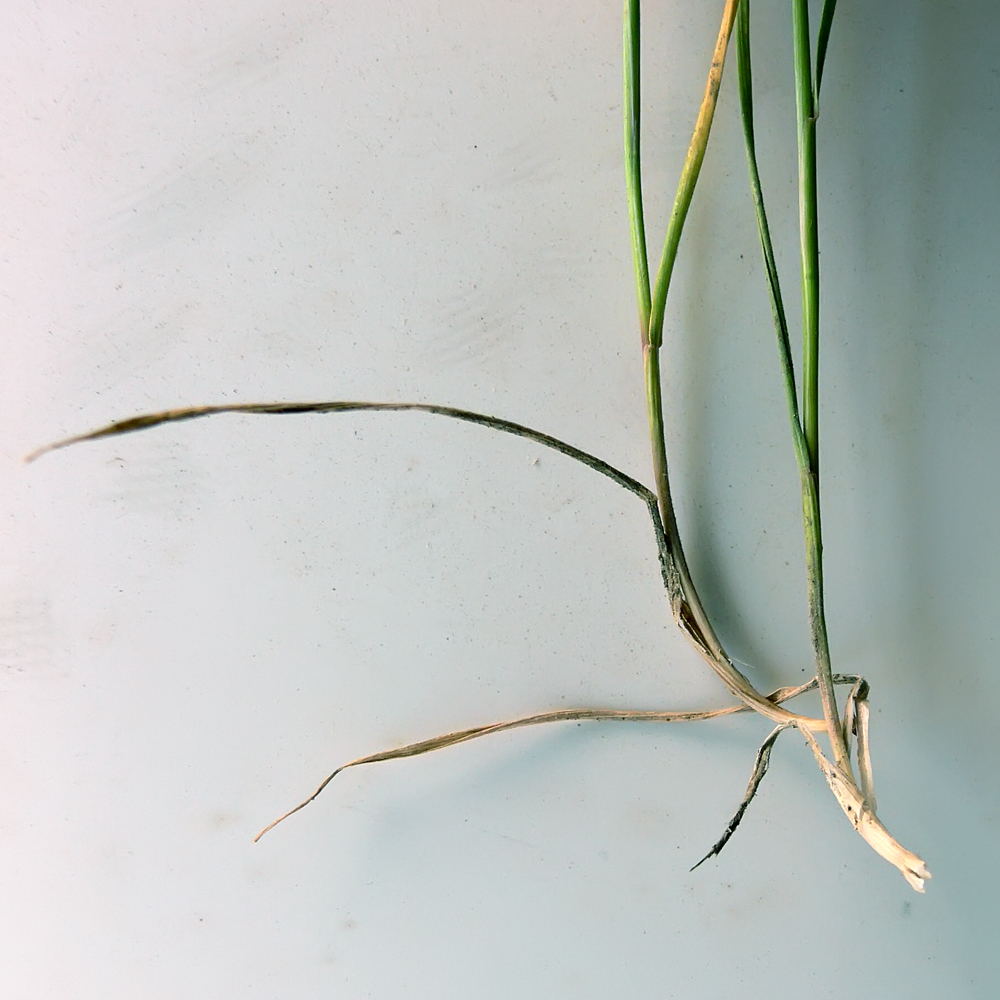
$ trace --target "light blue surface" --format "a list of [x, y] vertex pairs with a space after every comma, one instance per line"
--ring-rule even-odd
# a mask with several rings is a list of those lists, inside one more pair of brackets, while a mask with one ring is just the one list
[[[881, 818], [936, 876], [919, 897], [850, 830], [798, 736], [783, 736], [758, 800], [722, 857], [688, 873], [729, 821], [767, 725], [749, 716], [690, 727], [567, 725], [499, 736], [425, 758], [347, 772], [319, 801], [253, 846], [251, 836], [346, 759], [457, 728], [569, 704], [680, 708], [725, 704], [726, 695], [670, 624], [646, 513], [636, 499], [563, 458], [481, 429], [409, 414], [217, 419], [79, 447], [24, 467], [19, 459], [40, 443], [139, 412], [193, 403], [294, 399], [418, 399], [484, 410], [554, 433], [649, 481], [620, 146], [620, 12], [617, 4], [122, 3], [11, 5], [0, 46], [4, 85], [0, 549], [0, 982], [10, 998], [381, 998], [814, 997], [991, 998], [997, 994], [998, 527], [1000, 168], [1000, 9], [990, 2], [839, 4], [820, 115], [824, 486], [831, 637], [836, 669], [864, 673], [872, 683], [874, 760]], [[739, 132], [731, 66], [668, 306], [665, 387], [673, 475], [691, 566], [724, 640], [764, 690], [809, 673], [797, 490]], [[645, 16], [647, 204], [651, 239], [658, 240], [701, 93], [720, 4], [666, 3]], [[792, 317], [798, 314], [788, 5], [756, 0], [757, 100], [761, 165]]]

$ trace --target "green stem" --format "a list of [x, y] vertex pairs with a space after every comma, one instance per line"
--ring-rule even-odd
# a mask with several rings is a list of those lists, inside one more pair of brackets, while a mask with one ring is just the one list
[[765, 271], [779, 351], [779, 360], [796, 457], [800, 471], [808, 471], [809, 459], [800, 418], [794, 366], [787, 320], [783, 302], [775, 257], [767, 219], [756, 155], [754, 127], [751, 53], [750, 40], [750, 0], [743, 0], [737, 20], [736, 35], [741, 115], [750, 177], [751, 187], [765, 267]]
[[[848, 756], [845, 741], [839, 725], [836, 700], [832, 693], [832, 675], [824, 611], [821, 530], [818, 484], [799, 412], [796, 383], [788, 328], [758, 170], [754, 134], [749, 0], [744, 0], [737, 21], [736, 32], [741, 112], [751, 185], [776, 333], [784, 388], [795, 453], [800, 473], [806, 546], [807, 576], [807, 595], [810, 624], [810, 636], [817, 660], [817, 677], [823, 699], [824, 715], [831, 733], [831, 742], [838, 765], [849, 774]], [[828, 676], [831, 683], [823, 683]]]
[[626, 180], [632, 248], [640, 326], [644, 341], [648, 330], [651, 305], [649, 272], [642, 197], [640, 143], [640, 19], [639, 0], [625, 0], [623, 41], [624, 93], [624, 135]]
[[799, 188], [800, 254], [801, 258], [803, 327], [803, 382], [802, 405], [803, 428], [809, 453], [811, 470], [818, 476], [819, 466], [818, 417], [819, 282], [819, 265], [816, 163], [816, 136], [809, 35], [808, 0], [793, 0], [793, 30]]
[[793, 33], [799, 185], [800, 248], [802, 283], [803, 341], [802, 430], [808, 467], [800, 466], [806, 550], [807, 583], [810, 629], [816, 661], [820, 693], [835, 762], [849, 776], [851, 772], [834, 691], [824, 604], [819, 475], [819, 420], [818, 387], [819, 335], [819, 265], [816, 154], [816, 123], [809, 34], [808, 0], [793, 0]]

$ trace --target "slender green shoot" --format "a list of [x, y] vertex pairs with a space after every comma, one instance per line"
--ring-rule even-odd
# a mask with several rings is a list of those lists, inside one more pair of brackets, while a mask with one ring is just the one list
[[764, 261], [766, 278], [779, 351], [779, 358], [794, 448], [800, 470], [809, 468], [809, 459], [799, 412], [795, 371], [788, 328], [776, 263], [766, 212], [757, 161], [754, 126], [752, 73], [750, 35], [750, 0], [743, 0], [738, 16], [736, 30], [739, 89], [742, 121], [752, 194]]
[[624, 111], [624, 136], [626, 179], [630, 225], [640, 327], [644, 339], [648, 330], [651, 306], [650, 282], [644, 222], [641, 177], [640, 134], [641, 99], [640, 92], [640, 19], [639, 0], [625, 0], [623, 41]]
[[799, 185], [799, 214], [803, 325], [803, 349], [802, 426], [809, 469], [801, 469], [804, 526], [806, 539], [807, 590], [811, 636], [815, 654], [822, 702], [835, 762], [847, 775], [851, 774], [849, 759], [843, 738], [834, 688], [825, 617], [819, 479], [819, 265], [816, 148], [816, 122], [809, 34], [808, 0], [793, 0], [792, 14]]
[[[787, 323], [760, 182], [754, 134], [750, 32], [750, 1], [743, 0], [736, 27], [741, 113], [753, 197], [779, 351], [779, 357], [795, 453], [800, 472], [807, 553], [808, 592], [811, 636], [817, 660], [817, 670], [834, 756], [839, 766], [850, 774], [846, 746], [842, 737], [833, 685], [823, 602], [822, 541], [818, 485], [818, 435], [811, 448], [799, 411], [796, 382]], [[803, 394], [812, 399], [813, 432], [816, 433], [818, 346], [818, 253], [815, 186], [815, 121], [809, 119], [813, 108], [807, 48], [804, 57], [799, 45], [803, 38], [808, 45], [808, 19], [797, 7], [796, 57], [797, 111], [800, 158], [800, 218], [803, 222], [804, 369], [810, 373], [810, 384]], [[823, 11], [833, 16], [830, 4]]]
[[819, 261], [816, 163], [816, 133], [809, 33], [808, 0], [793, 0], [793, 34], [799, 189], [799, 213], [803, 324], [803, 358], [802, 421], [812, 470], [818, 477], [819, 467], [818, 359], [819, 355]]

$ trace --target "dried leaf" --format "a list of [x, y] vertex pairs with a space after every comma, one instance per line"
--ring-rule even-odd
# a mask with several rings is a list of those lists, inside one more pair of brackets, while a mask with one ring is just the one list
[[[747, 705], [739, 704], [718, 709], [703, 711], [662, 711], [603, 709], [573, 709], [544, 712], [516, 719], [453, 732], [357, 759], [340, 766], [327, 776], [310, 796], [271, 823], [256, 835], [254, 843], [284, 820], [313, 802], [340, 773], [352, 767], [420, 755], [481, 737], [530, 726], [565, 721], [582, 721], [683, 722], [708, 720], [751, 710]], [[818, 682], [814, 679], [794, 687], [781, 687], [766, 697], [775, 704], [788, 700], [815, 688]], [[855, 680], [853, 676], [837, 675], [836, 681], [847, 684]], [[778, 732], [789, 724], [782, 724], [769, 738], [772, 743]], [[755, 770], [760, 762], [762, 747]]]
[[760, 747], [756, 756], [753, 771], [745, 795], [732, 819], [721, 837], [704, 857], [689, 870], [693, 871], [710, 858], [719, 854], [734, 834], [768, 770], [771, 752], [779, 734], [793, 724], [787, 723], [775, 728]]

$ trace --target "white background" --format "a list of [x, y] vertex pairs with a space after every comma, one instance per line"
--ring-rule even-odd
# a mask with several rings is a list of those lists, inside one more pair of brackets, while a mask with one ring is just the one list
[[[478, 428], [415, 414], [218, 418], [79, 447], [22, 465], [33, 446], [139, 412], [193, 403], [341, 398], [433, 401], [483, 410], [555, 433], [648, 482], [648, 457], [620, 151], [620, 11], [617, 3], [85, 2], [7, 3], [0, 38], [3, 200], [0, 590], [0, 977], [5, 998], [532, 998], [788, 996], [994, 997], [997, 986], [998, 526], [1000, 167], [1000, 9], [992, 2], [839, 4], [820, 117], [823, 278], [823, 439], [830, 620], [836, 668], [870, 678], [879, 811], [899, 840], [926, 858], [936, 878], [919, 897], [850, 830], [798, 736], [784, 736], [758, 800], [722, 857], [688, 873], [729, 821], [767, 723], [750, 716], [693, 726], [565, 725], [508, 734], [427, 757], [347, 772], [311, 807], [253, 846], [251, 836], [346, 759], [455, 728], [566, 705], [681, 708], [723, 705], [728, 697], [671, 626], [646, 512], [635, 498], [557, 454]], [[747, 186], [731, 66], [668, 308], [665, 390], [672, 468], [689, 560], [722, 637], [762, 690], [809, 675], [797, 487]], [[650, 3], [644, 22], [647, 193], [653, 258], [703, 85], [722, 3]], [[792, 318], [798, 314], [789, 5], [756, 2], [759, 146]]]

